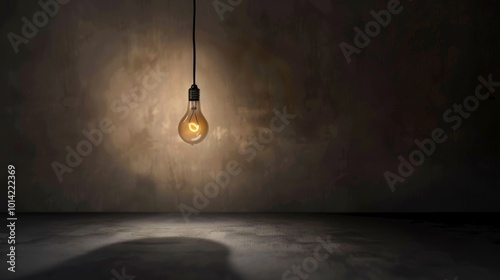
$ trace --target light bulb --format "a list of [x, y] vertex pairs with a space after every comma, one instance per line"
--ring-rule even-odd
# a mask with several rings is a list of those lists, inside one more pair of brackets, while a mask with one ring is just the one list
[[201, 109], [201, 105], [199, 97], [199, 90], [196, 85], [192, 85], [189, 91], [189, 98], [188, 103], [187, 110], [185, 114], [180, 121], [178, 126], [178, 130], [179, 134], [183, 141], [189, 144], [193, 145], [199, 143], [204, 140], [208, 133], [208, 123], [202, 113]]

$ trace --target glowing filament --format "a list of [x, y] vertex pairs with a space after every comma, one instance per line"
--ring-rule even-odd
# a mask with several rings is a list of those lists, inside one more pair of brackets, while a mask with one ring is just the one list
[[190, 122], [189, 125], [189, 129], [193, 132], [197, 132], [199, 129], [199, 125], [198, 125], [194, 123]]

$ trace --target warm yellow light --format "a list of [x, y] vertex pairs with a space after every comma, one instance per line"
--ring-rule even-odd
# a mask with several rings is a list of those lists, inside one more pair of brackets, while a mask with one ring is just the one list
[[197, 132], [199, 129], [199, 125], [198, 125], [194, 123], [189, 123], [189, 129], [193, 132]]

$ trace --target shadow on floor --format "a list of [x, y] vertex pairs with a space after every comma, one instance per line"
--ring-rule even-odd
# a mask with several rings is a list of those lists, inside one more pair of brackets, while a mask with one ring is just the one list
[[228, 261], [229, 249], [224, 245], [208, 240], [192, 238], [175, 238], [155, 238], [141, 239], [120, 243], [113, 244], [93, 251], [65, 262], [51, 269], [20, 279], [29, 280], [41, 279], [48, 280], [88, 280], [92, 279], [119, 280], [132, 280], [179, 279], [204, 279], [231, 280], [242, 279], [231, 268]]

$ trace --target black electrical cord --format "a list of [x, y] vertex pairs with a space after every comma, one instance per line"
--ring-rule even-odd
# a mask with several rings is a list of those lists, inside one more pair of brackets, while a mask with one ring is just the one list
[[195, 36], [196, 10], [196, 0], [193, 0], [193, 32], [192, 36], [193, 46], [193, 85], [196, 85], [196, 47]]
[[200, 97], [200, 91], [196, 84], [196, 43], [195, 39], [196, 15], [196, 0], [193, 0], [193, 31], [192, 35], [193, 51], [193, 83], [189, 90], [188, 91], [189, 94], [188, 99], [190, 101], [199, 101]]

